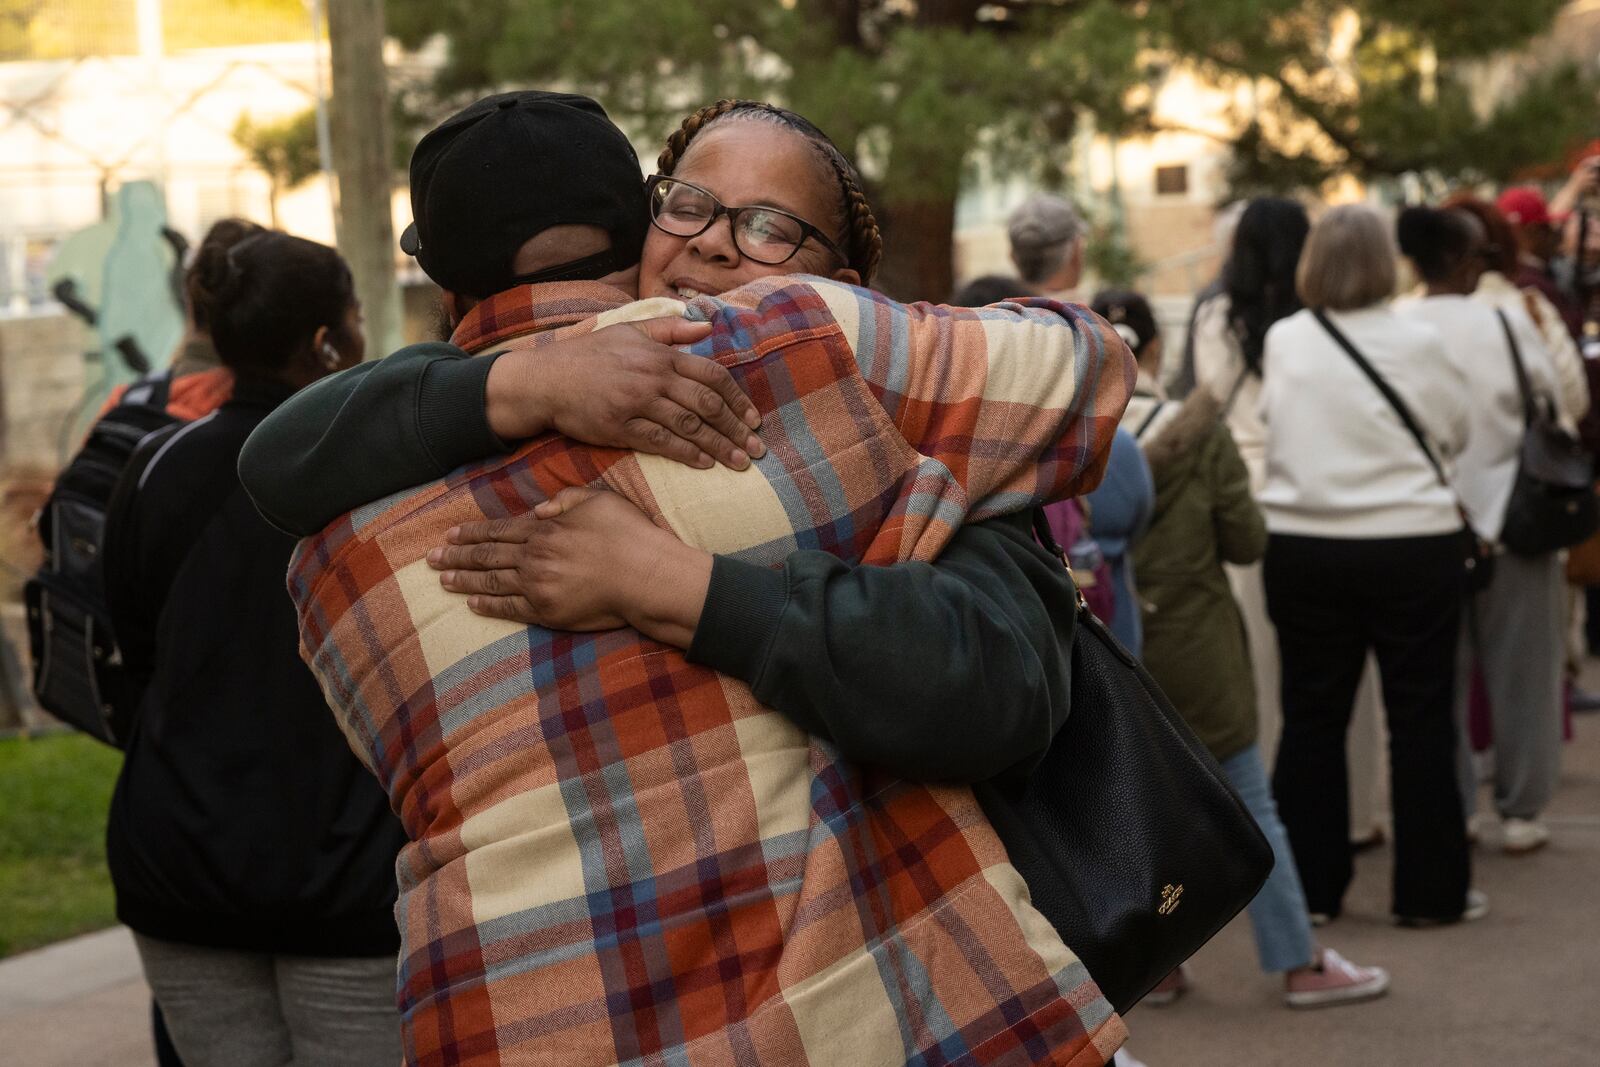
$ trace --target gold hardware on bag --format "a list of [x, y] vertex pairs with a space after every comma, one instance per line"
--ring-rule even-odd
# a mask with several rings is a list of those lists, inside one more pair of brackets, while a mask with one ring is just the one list
[[1168, 884], [1162, 888], [1162, 901], [1158, 908], [1158, 913], [1163, 916], [1170, 915], [1177, 907], [1185, 887], [1181, 884], [1175, 885]]

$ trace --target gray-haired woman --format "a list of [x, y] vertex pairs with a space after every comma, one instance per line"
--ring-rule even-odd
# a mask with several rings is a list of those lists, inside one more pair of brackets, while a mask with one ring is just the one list
[[[1306, 308], [1272, 326], [1264, 345], [1265, 482], [1260, 497], [1270, 537], [1264, 572], [1269, 613], [1277, 629], [1282, 673], [1283, 728], [1273, 785], [1313, 917], [1336, 917], [1352, 875], [1345, 744], [1355, 695], [1369, 650], [1377, 655], [1389, 728], [1395, 838], [1393, 913], [1398, 921], [1418, 925], [1476, 918], [1488, 902], [1469, 887], [1470, 865], [1460, 798], [1455, 783], [1454, 671], [1462, 589], [1462, 520], [1454, 492], [1438, 473], [1467, 443], [1469, 386], [1437, 331], [1387, 308], [1396, 280], [1394, 247], [1385, 221], [1368, 207], [1347, 206], [1331, 210], [1313, 228], [1297, 270], [1297, 288]], [[1358, 353], [1401, 401], [1429, 444], [1425, 451], [1354, 353]]]

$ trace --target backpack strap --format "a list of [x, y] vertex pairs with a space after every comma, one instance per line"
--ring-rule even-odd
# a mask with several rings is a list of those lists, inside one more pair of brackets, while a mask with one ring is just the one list
[[1351, 358], [1389, 403], [1423, 452], [1441, 484], [1454, 493], [1453, 488], [1421, 429], [1403, 400], [1357, 348], [1331, 321], [1321, 309], [1312, 309], [1312, 313], [1317, 321], [1332, 338]]

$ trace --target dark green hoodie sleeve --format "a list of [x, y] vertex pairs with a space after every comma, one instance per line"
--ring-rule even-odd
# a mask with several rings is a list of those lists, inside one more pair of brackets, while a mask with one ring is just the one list
[[448, 343], [427, 343], [406, 347], [386, 357], [327, 377], [298, 392], [264, 420], [246, 442], [239, 460], [239, 476], [260, 513], [272, 524], [296, 537], [315, 534], [344, 513], [393, 493], [441, 477], [464, 464], [509, 450], [488, 426], [485, 384], [496, 354], [474, 357]]
[[749, 683], [757, 698], [807, 730], [836, 744], [845, 757], [918, 781], [970, 782], [1025, 774], [1041, 758], [1069, 709], [1070, 651], [1076, 596], [1065, 568], [1033, 542], [1028, 515], [996, 519], [962, 528], [937, 562], [852, 567], [823, 551], [797, 551], [777, 570], [719, 557], [688, 658]]

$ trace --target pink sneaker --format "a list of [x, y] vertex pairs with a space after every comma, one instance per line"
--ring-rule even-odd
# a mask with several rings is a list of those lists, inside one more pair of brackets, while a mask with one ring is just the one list
[[1182, 994], [1188, 990], [1189, 983], [1185, 969], [1181, 965], [1160, 982], [1140, 1003], [1158, 1007], [1172, 1004]]
[[1311, 1008], [1371, 999], [1385, 994], [1391, 982], [1387, 971], [1378, 967], [1363, 967], [1352, 963], [1333, 950], [1323, 948], [1315, 966], [1289, 972], [1286, 978], [1285, 1000], [1290, 1007]]

